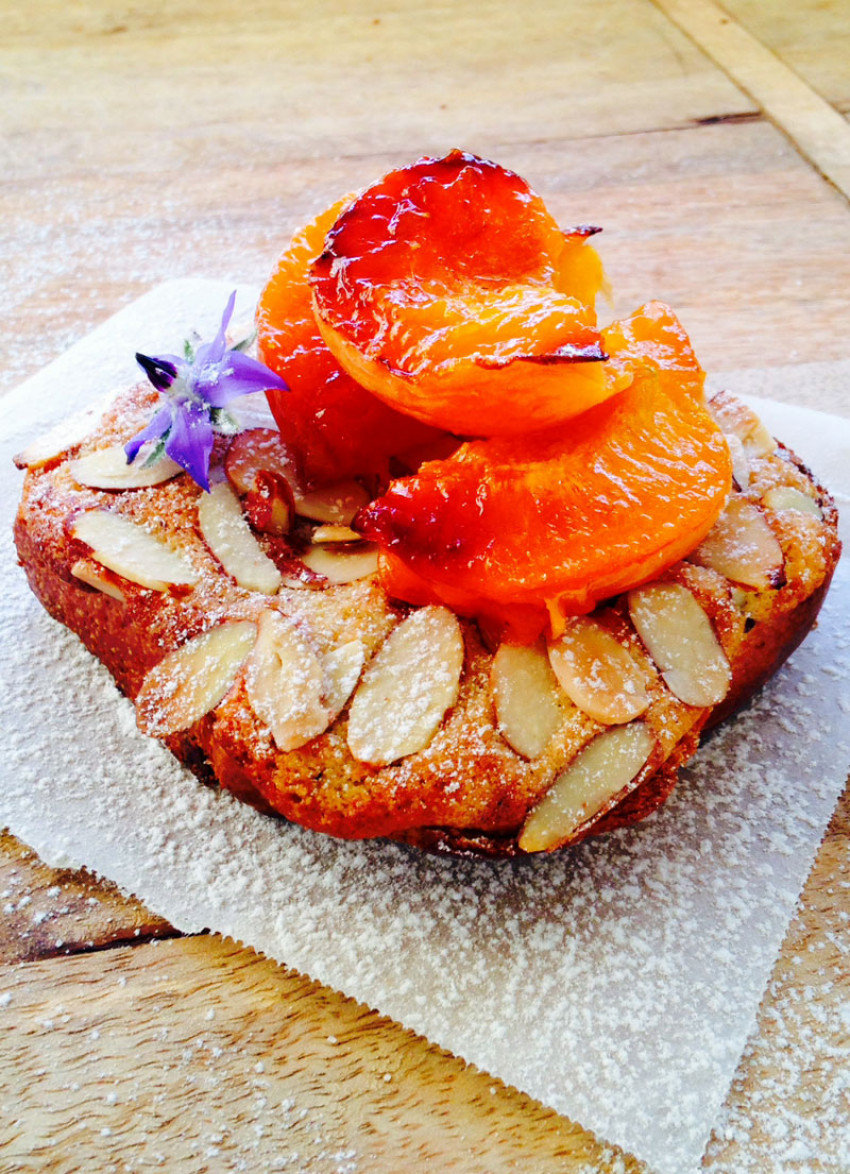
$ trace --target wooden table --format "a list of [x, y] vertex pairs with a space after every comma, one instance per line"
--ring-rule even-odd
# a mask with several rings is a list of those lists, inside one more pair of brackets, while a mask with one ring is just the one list
[[[543, 194], [560, 222], [604, 224], [603, 247], [619, 310], [657, 296], [677, 307], [708, 370], [847, 360], [850, 298], [850, 69], [846, 66], [850, 8], [845, 0], [727, 0], [723, 9], [708, 0], [471, 0], [432, 6], [411, 3], [179, 0], [132, 5], [106, 0], [7, 0], [3, 7], [0, 200], [3, 208], [2, 387], [14, 386], [112, 312], [164, 278], [192, 275], [260, 282], [293, 230], [334, 198], [416, 155], [463, 145], [516, 168]], [[4, 1170], [267, 1169], [325, 1171], [639, 1169], [581, 1129], [342, 997], [214, 936], [180, 938], [156, 915], [85, 873], [52, 871], [8, 833], [0, 845], [0, 1168]], [[780, 955], [751, 1041], [704, 1161], [706, 1170], [846, 1170], [850, 983], [850, 794], [844, 794]], [[850, 393], [833, 384], [811, 405], [850, 416]]]

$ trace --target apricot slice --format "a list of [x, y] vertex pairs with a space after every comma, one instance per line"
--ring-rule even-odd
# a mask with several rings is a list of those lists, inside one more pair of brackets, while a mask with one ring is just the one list
[[456, 150], [442, 159], [425, 159], [388, 175], [347, 206], [328, 235], [325, 250], [309, 269], [316, 317], [326, 343], [344, 369], [377, 396], [418, 419], [459, 434], [480, 436], [523, 433], [574, 417], [618, 390], [607, 378], [593, 303], [604, 281], [600, 258], [587, 239], [598, 230], [586, 226], [562, 233], [540, 199], [519, 176], [491, 162]]
[[391, 483], [387, 492], [359, 513], [355, 528], [382, 548], [380, 578], [389, 594], [416, 603], [441, 601], [462, 613], [506, 622], [527, 637], [549, 625], [557, 633], [566, 615], [590, 612], [599, 601], [645, 582], [695, 548], [717, 519], [731, 488], [731, 458], [721, 430], [685, 381], [680, 390], [650, 369], [639, 369], [629, 388], [553, 431], [512, 438], [493, 438], [464, 443], [450, 459], [424, 464], [414, 476]]
[[348, 201], [343, 198], [298, 233], [279, 260], [259, 300], [256, 319], [259, 358], [287, 381], [290, 391], [270, 392], [267, 397], [285, 445], [296, 455], [306, 483], [313, 486], [379, 470], [389, 456], [430, 441], [437, 433], [407, 416], [401, 415], [373, 396], [342, 370], [322, 338], [313, 314], [311, 294], [307, 281], [308, 266], [322, 252], [325, 236]]
[[673, 395], [689, 395], [702, 403], [705, 376], [686, 331], [674, 312], [667, 304], [656, 300], [642, 306], [627, 318], [613, 322], [603, 330], [603, 344], [609, 360], [605, 363], [607, 380], [616, 392], [629, 386], [637, 371], [653, 372]]

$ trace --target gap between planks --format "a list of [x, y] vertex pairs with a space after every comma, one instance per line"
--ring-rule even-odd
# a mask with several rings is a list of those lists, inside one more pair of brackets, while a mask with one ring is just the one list
[[802, 156], [850, 201], [850, 123], [795, 72], [741, 25], [720, 5], [710, 0], [651, 0], [654, 4], [753, 100], [758, 104], [765, 116], [785, 134]]

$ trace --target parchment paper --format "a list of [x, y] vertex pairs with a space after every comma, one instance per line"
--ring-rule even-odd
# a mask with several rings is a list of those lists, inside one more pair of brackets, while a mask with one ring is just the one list
[[[631, 1151], [663, 1174], [683, 1174], [696, 1169], [751, 1028], [770, 968], [850, 764], [847, 735], [850, 668], [850, 583], [841, 568], [818, 629], [749, 710], [710, 739], [662, 812], [643, 825], [558, 855], [515, 863], [456, 862], [433, 859], [392, 844], [339, 843], [269, 819], [200, 784], [157, 744], [137, 734], [132, 708], [75, 638], [47, 617], [28, 592], [9, 534], [21, 476], [11, 466], [11, 455], [52, 423], [135, 374], [134, 351], [176, 351], [190, 327], [214, 331], [229, 287], [192, 281], [161, 286], [99, 329], [2, 403], [2, 658], [5, 678], [0, 700], [4, 744], [0, 819], [51, 863], [83, 864], [120, 884], [185, 931], [209, 928], [235, 938], [381, 1011]], [[850, 423], [794, 407], [759, 403], [762, 416], [846, 501], [850, 488]]]

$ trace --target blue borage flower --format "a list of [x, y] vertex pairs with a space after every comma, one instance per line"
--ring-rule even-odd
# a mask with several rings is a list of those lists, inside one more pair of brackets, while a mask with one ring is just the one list
[[233, 399], [254, 392], [275, 389], [288, 390], [287, 383], [262, 363], [234, 348], [227, 348], [225, 335], [233, 313], [236, 291], [230, 295], [215, 339], [194, 349], [187, 342], [185, 357], [170, 355], [152, 357], [136, 353], [136, 359], [151, 383], [165, 399], [148, 425], [125, 445], [128, 464], [133, 462], [146, 442], [157, 441], [145, 464], [153, 463], [165, 453], [186, 471], [204, 491], [209, 491], [209, 463], [216, 433], [230, 434], [238, 430], [238, 423], [226, 408]]

